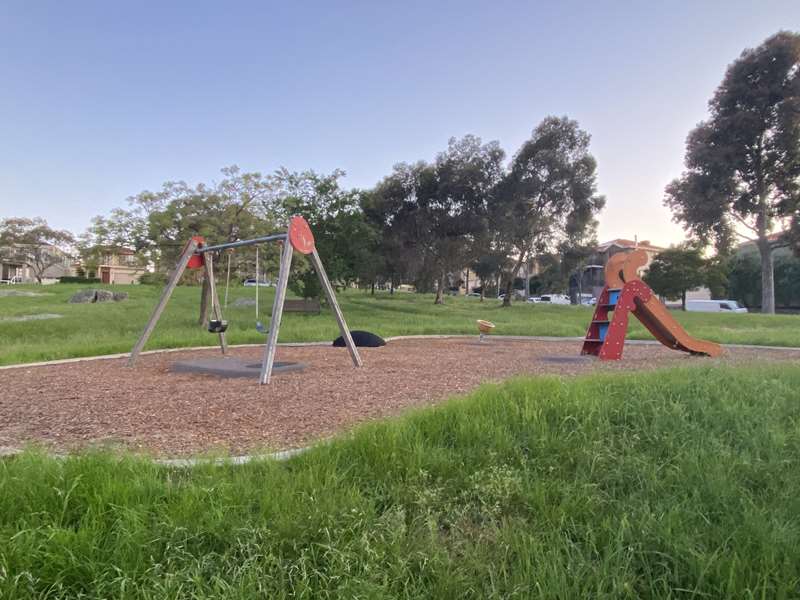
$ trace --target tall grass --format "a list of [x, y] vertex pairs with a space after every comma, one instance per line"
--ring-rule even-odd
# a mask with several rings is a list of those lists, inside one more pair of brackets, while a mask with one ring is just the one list
[[653, 598], [788, 598], [800, 595], [800, 402], [800, 366], [777, 366], [756, 369], [702, 368], [575, 379], [529, 378], [483, 387], [469, 397], [370, 426], [288, 461], [180, 470], [129, 457], [90, 453], [58, 462], [33, 452], [0, 463], [0, 598]]
[[[126, 302], [83, 305], [68, 304], [67, 300], [81, 286], [60, 284], [52, 286], [14, 286], [16, 290], [39, 292], [47, 295], [31, 297], [0, 297], [0, 365], [64, 358], [127, 352], [133, 346], [161, 292], [159, 286], [118, 286], [114, 288], [131, 294]], [[509, 308], [502, 308], [497, 300], [480, 301], [474, 298], [449, 298], [444, 306], [435, 306], [431, 295], [384, 293], [372, 296], [358, 290], [348, 290], [339, 296], [346, 319], [351, 329], [366, 329], [383, 336], [418, 334], [475, 334], [475, 320], [481, 318], [496, 322], [498, 335], [583, 336], [591, 316], [591, 309], [584, 307], [534, 305], [521, 303]], [[675, 312], [675, 317], [696, 337], [721, 342], [800, 347], [800, 316], [732, 315]], [[146, 348], [152, 349], [212, 345], [216, 339], [197, 323], [199, 287], [179, 287]], [[310, 341], [331, 340], [339, 334], [330, 310], [324, 309], [321, 315], [286, 315], [281, 329], [280, 341]], [[228, 335], [230, 343], [261, 343], [265, 338], [255, 330], [255, 307], [229, 307], [225, 314], [230, 324]], [[62, 314], [62, 318], [43, 321], [11, 322], [2, 318], [42, 313]], [[271, 310], [273, 290], [264, 288], [262, 292], [260, 318], [266, 321]], [[229, 300], [255, 297], [255, 288], [232, 287]], [[633, 318], [629, 337], [635, 339], [653, 339]]]

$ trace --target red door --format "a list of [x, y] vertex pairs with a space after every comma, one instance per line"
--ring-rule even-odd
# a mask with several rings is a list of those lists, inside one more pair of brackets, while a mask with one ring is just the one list
[[101, 282], [104, 284], [110, 284], [110, 269], [108, 268], [102, 268], [101, 271]]

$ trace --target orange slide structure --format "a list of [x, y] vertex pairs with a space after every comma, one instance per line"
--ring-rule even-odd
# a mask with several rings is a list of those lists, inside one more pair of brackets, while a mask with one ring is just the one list
[[621, 360], [630, 314], [636, 316], [658, 341], [670, 348], [694, 354], [715, 357], [722, 354], [721, 346], [713, 342], [699, 340], [689, 335], [670, 313], [648, 286], [638, 277], [637, 270], [647, 262], [647, 254], [640, 249], [628, 254], [616, 254], [609, 259], [605, 271], [606, 284], [598, 301], [582, 347], [582, 354], [596, 355], [602, 360]]

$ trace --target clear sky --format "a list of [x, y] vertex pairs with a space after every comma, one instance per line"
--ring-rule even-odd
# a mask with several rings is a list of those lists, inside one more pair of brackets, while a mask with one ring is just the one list
[[592, 150], [598, 160], [599, 188], [609, 201], [600, 218], [600, 240], [634, 236], [667, 245], [684, 237], [661, 204], [665, 184], [681, 172], [685, 135], [706, 113], [707, 102], [731, 60], [779, 29], [800, 30], [800, 0], [724, 0], [640, 2], [618, 0], [574, 2], [189, 2], [80, 2], [8, 0], [0, 3], [0, 216], [44, 216], [52, 225], [81, 232], [94, 214], [104, 214], [143, 189], [157, 189], [165, 180], [212, 181], [227, 164], [267, 173], [282, 165], [292, 170], [344, 168], [347, 186], [371, 187], [398, 162], [433, 158], [450, 137], [473, 133], [487, 141], [497, 139], [511, 156], [546, 114], [569, 115], [593, 135]]

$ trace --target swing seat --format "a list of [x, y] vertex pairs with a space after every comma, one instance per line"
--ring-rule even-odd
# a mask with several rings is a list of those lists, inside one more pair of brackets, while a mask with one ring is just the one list
[[223, 333], [227, 330], [228, 326], [227, 320], [221, 320], [213, 319], [209, 321], [208, 328], [209, 333]]
[[267, 334], [269, 333], [269, 328], [262, 323], [261, 321], [257, 321], [255, 327], [258, 332], [266, 335]]

